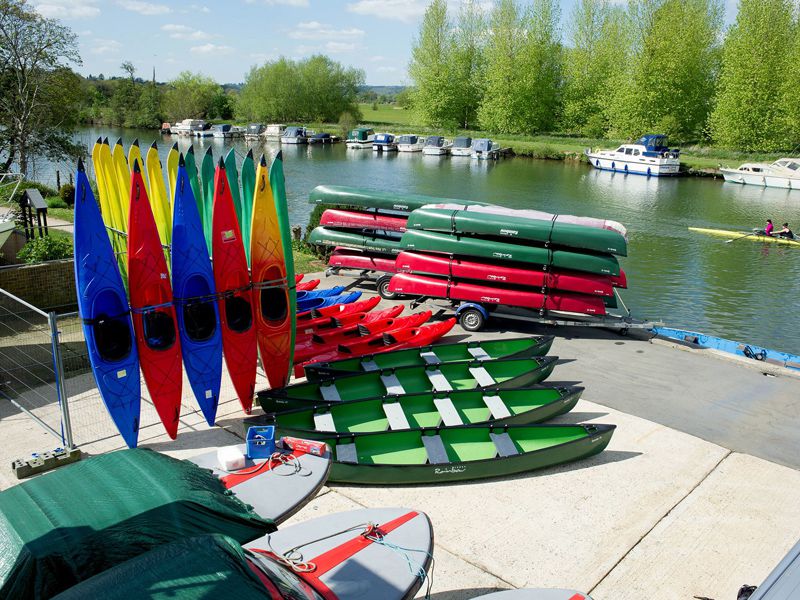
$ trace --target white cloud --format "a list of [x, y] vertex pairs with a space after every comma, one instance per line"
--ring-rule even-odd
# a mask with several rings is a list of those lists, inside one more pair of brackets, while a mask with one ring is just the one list
[[207, 55], [208, 54], [229, 54], [233, 52], [234, 48], [224, 45], [217, 45], [212, 43], [208, 43], [203, 45], [191, 47], [190, 52], [197, 54]]
[[358, 44], [345, 42], [329, 41], [324, 46], [326, 51], [330, 53], [335, 53], [352, 52], [356, 50], [359, 46]]
[[35, 10], [44, 17], [58, 19], [76, 19], [97, 17], [100, 13], [100, 9], [96, 5], [96, 0], [42, 0], [34, 2]]
[[363, 30], [355, 28], [337, 29], [330, 25], [321, 23], [316, 21], [300, 22], [287, 36], [293, 39], [304, 40], [337, 40], [341, 38], [363, 37], [365, 33]]
[[152, 3], [139, 0], [118, 0], [117, 4], [126, 10], [138, 13], [145, 16], [151, 16], [167, 14], [173, 11], [171, 8], [165, 5]]
[[201, 5], [193, 4], [189, 7], [194, 11], [204, 13], [210, 13], [211, 11], [209, 7], [204, 5]]
[[201, 30], [194, 29], [185, 25], [175, 24], [165, 24], [160, 28], [165, 32], [169, 33], [169, 37], [173, 39], [199, 41], [208, 40], [216, 36]]
[[90, 51], [92, 54], [116, 54], [122, 49], [122, 45], [118, 40], [98, 38], [94, 40], [95, 44]]
[[[281, 5], [297, 7], [309, 7], [309, 0], [261, 0], [264, 4], [271, 5]], [[256, 3], [257, 0], [246, 0], [247, 3], [251, 4]]]
[[380, 18], [412, 22], [420, 18], [425, 12], [427, 3], [422, 0], [359, 0], [347, 4], [347, 10], [357, 14], [373, 16]]

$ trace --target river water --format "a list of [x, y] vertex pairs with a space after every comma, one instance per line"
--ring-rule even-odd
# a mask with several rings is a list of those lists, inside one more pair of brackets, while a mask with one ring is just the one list
[[[490, 202], [514, 208], [526, 208], [618, 220], [629, 229], [629, 257], [620, 259], [630, 286], [621, 296], [635, 317], [662, 320], [669, 326], [697, 331], [800, 354], [800, 247], [755, 243], [746, 238], [732, 243], [688, 231], [689, 226], [743, 230], [762, 225], [769, 217], [777, 224], [787, 221], [800, 231], [800, 192], [729, 184], [706, 178], [649, 178], [597, 171], [582, 163], [512, 158], [494, 162], [448, 157], [427, 157], [419, 153], [375, 155], [369, 150], [347, 151], [343, 144], [331, 146], [282, 146], [292, 224], [306, 225], [311, 208], [307, 194], [318, 184], [344, 185]], [[142, 131], [86, 128], [76, 135], [88, 148], [99, 135], [122, 139], [126, 147], [137, 136], [143, 148], [156, 139], [164, 159], [173, 140], [184, 151], [191, 140]], [[242, 159], [250, 143], [243, 140], [227, 141], [208, 139], [194, 141], [198, 162], [209, 145], [216, 157], [233, 147]], [[254, 154], [266, 153], [269, 159], [282, 147], [272, 143], [254, 146]]]

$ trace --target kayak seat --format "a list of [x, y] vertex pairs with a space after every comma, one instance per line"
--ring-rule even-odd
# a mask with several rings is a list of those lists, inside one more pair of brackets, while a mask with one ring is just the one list
[[315, 429], [318, 431], [335, 432], [336, 428], [334, 422], [333, 417], [330, 411], [327, 412], [314, 414], [313, 419], [314, 419]]
[[441, 364], [442, 361], [440, 360], [433, 350], [428, 351], [420, 352], [420, 357], [424, 360], [426, 364], [433, 364], [431, 365]]
[[477, 360], [488, 360], [492, 357], [480, 346], [475, 347], [471, 347], [467, 348], [468, 352]]
[[280, 322], [286, 319], [288, 313], [287, 292], [286, 287], [273, 287], [260, 290], [261, 315], [266, 322]]
[[454, 391], [448, 380], [438, 368], [429, 368], [424, 371], [432, 386], [434, 391], [446, 392], [447, 391]]
[[480, 387], [488, 387], [496, 385], [496, 382], [485, 368], [481, 366], [477, 367], [470, 367], [469, 371]]
[[388, 420], [389, 430], [401, 430], [412, 429], [399, 402], [388, 402], [383, 404], [383, 410]]
[[341, 402], [342, 400], [337, 388], [334, 382], [328, 383], [321, 383], [319, 386], [319, 391], [325, 401], [332, 402]]
[[516, 455], [520, 453], [513, 440], [507, 432], [505, 432], [500, 434], [490, 433], [490, 436], [497, 450], [498, 455], [501, 457], [508, 457]]
[[336, 443], [336, 460], [343, 463], [358, 464], [358, 457], [355, 443]]
[[147, 346], [155, 350], [165, 350], [171, 347], [175, 343], [176, 337], [176, 330], [174, 320], [170, 314], [162, 310], [151, 310], [143, 314], [143, 320], [144, 336]]
[[446, 426], [451, 426], [462, 425], [464, 424], [458, 412], [451, 399], [447, 397], [442, 398], [434, 398], [433, 401], [441, 417], [442, 423]]
[[380, 377], [386, 389], [386, 393], [398, 395], [405, 394], [405, 391], [396, 374], [392, 372], [393, 373], [382, 373]]
[[504, 403], [502, 399], [499, 395], [484, 395], [483, 400], [490, 412], [493, 419], [502, 419], [510, 417], [511, 414], [508, 408]]
[[185, 331], [190, 340], [197, 342], [205, 341], [211, 338], [214, 334], [216, 330], [216, 316], [212, 304], [208, 301], [202, 302], [188, 302], [183, 307], [183, 319]]
[[250, 304], [246, 299], [238, 296], [225, 298], [225, 314], [227, 326], [234, 332], [243, 332], [249, 330], [252, 324], [252, 312]]
[[97, 318], [93, 324], [93, 331], [97, 349], [100, 355], [105, 361], [114, 362], [124, 359], [130, 354], [132, 347], [132, 338], [129, 326], [127, 320], [119, 317], [115, 318], [109, 318], [105, 315], [101, 314]]
[[423, 435], [422, 439], [427, 455], [429, 464], [446, 464], [450, 462], [446, 449], [443, 443], [442, 438], [438, 435]]

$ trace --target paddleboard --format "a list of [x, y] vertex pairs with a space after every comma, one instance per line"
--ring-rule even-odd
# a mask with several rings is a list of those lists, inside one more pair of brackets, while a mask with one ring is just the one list
[[250, 254], [251, 250], [251, 229], [256, 173], [252, 149], [249, 149], [241, 168], [242, 200], [242, 233], [245, 250], [248, 262], [250, 265], [251, 258]]
[[147, 153], [146, 160], [150, 194], [149, 195], [152, 212], [158, 231], [161, 243], [168, 246], [171, 241], [171, 210], [156, 142], [153, 142]]

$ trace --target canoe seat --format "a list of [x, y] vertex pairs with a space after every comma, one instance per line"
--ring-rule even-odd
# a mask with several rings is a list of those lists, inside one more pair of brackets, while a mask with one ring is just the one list
[[344, 463], [358, 464], [358, 457], [355, 443], [337, 443], [336, 448], [336, 461]]
[[431, 436], [423, 435], [422, 439], [427, 455], [429, 464], [445, 464], [450, 462], [441, 437], [438, 435]]
[[319, 386], [319, 391], [325, 401], [334, 402], [341, 402], [341, 398], [337, 389], [335, 383], [321, 383]]
[[426, 364], [439, 364], [442, 362], [435, 353], [432, 349], [431, 351], [425, 351], [420, 353], [420, 357], [424, 360]]
[[455, 407], [451, 399], [446, 397], [444, 398], [434, 398], [433, 401], [442, 419], [442, 423], [446, 426], [464, 425], [464, 424]]
[[492, 358], [482, 347], [478, 346], [476, 347], [471, 347], [467, 348], [468, 352], [477, 360], [488, 360]]
[[448, 391], [453, 391], [453, 389], [449, 382], [439, 369], [426, 369], [425, 373], [432, 385], [434, 391], [439, 391], [443, 392]]
[[515, 444], [508, 433], [506, 432], [500, 434], [490, 433], [490, 437], [495, 445], [497, 452], [500, 457], [507, 457], [519, 454]]
[[489, 409], [493, 419], [501, 419], [510, 417], [511, 413], [499, 395], [483, 395], [483, 401]]
[[383, 403], [383, 409], [389, 423], [389, 430], [401, 430], [412, 429], [407, 419], [399, 402]]
[[395, 373], [390, 373], [388, 374], [381, 374], [380, 377], [385, 387], [387, 394], [396, 394], [398, 395], [405, 394], [405, 391], [400, 381]]
[[473, 367], [469, 368], [471, 374], [480, 387], [488, 387], [492, 386], [496, 384], [496, 382], [485, 368], [481, 366], [477, 367]]
[[314, 419], [315, 429], [319, 431], [324, 431], [335, 432], [336, 429], [331, 412], [325, 412], [323, 413], [314, 414]]
[[380, 370], [380, 369], [376, 362], [372, 359], [365, 359], [367, 358], [361, 360], [361, 366], [364, 371], [376, 371]]

